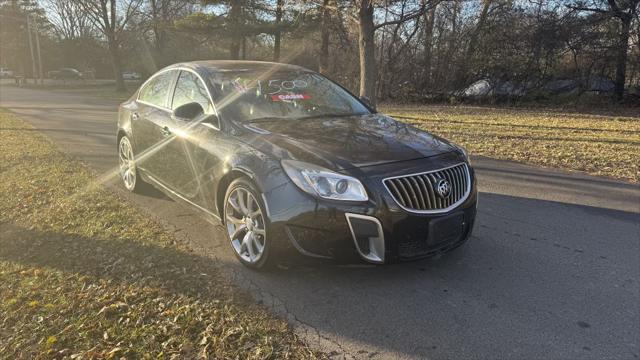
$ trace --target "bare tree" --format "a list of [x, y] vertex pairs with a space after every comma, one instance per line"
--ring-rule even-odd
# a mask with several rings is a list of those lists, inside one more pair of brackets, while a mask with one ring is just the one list
[[462, 4], [462, 0], [454, 0], [452, 4], [450, 23], [450, 30], [449, 35], [446, 40], [447, 44], [447, 49], [444, 55], [444, 73], [448, 83], [452, 83], [456, 77], [455, 72], [456, 68], [453, 66], [454, 62], [454, 58], [458, 47], [458, 37], [459, 17]]
[[[404, 91], [397, 92], [395, 86], [398, 83], [403, 81], [406, 83], [407, 79], [399, 76], [398, 71], [403, 65], [399, 60], [410, 50], [411, 45], [413, 45], [415, 36], [420, 31], [420, 18], [416, 17], [411, 21], [401, 22], [381, 28], [382, 36], [379, 37], [380, 48], [379, 63], [381, 68], [379, 70], [379, 80], [377, 86], [378, 90], [377, 95], [383, 98], [388, 98], [404, 94]], [[398, 14], [392, 15], [402, 18], [408, 10], [407, 7], [412, 0], [402, 0], [399, 4]], [[385, 21], [389, 20], [390, 9], [385, 8]]]
[[[590, 86], [596, 77], [610, 89], [614, 87], [607, 78], [615, 79], [615, 94], [620, 98], [626, 85], [637, 84], [640, 72], [638, 0], [475, 0], [91, 0], [39, 0], [48, 7], [46, 14], [53, 27], [42, 32], [51, 38], [42, 42], [46, 63], [91, 67], [99, 74], [108, 74], [112, 65], [120, 90], [123, 84], [119, 76], [123, 64], [145, 66], [149, 63], [162, 65], [177, 59], [196, 58], [250, 58], [282, 61], [281, 53], [287, 49], [318, 49], [311, 52], [305, 50], [290, 61], [319, 69], [372, 101], [388, 99], [416, 99], [428, 89], [432, 99], [442, 98], [466, 86], [477, 77], [535, 87], [536, 98], [555, 95], [544, 86], [555, 79], [571, 79]], [[11, 44], [18, 30], [5, 26], [0, 29], [0, 55], [3, 59], [16, 58], [9, 64], [17, 68], [28, 63], [28, 49], [24, 31], [19, 33], [21, 43]], [[135, 38], [139, 33], [145, 38], [155, 62], [140, 58]], [[0, 12], [5, 8], [4, 23], [13, 3], [22, 5], [31, 0], [0, 0]], [[87, 34], [81, 41], [67, 40]]]
[[[488, 17], [490, 8], [492, 4], [493, 0], [482, 0], [481, 3], [482, 3], [478, 17], [478, 20], [476, 24], [471, 30], [470, 34], [468, 36], [468, 40], [465, 55], [462, 59], [460, 68], [457, 73], [458, 78], [455, 85], [461, 84], [467, 80], [469, 62], [471, 62], [474, 58], [478, 42], [478, 38], [484, 27]], [[457, 21], [454, 17], [454, 23]]]
[[319, 58], [319, 72], [325, 75], [328, 71], [329, 53], [330, 31], [330, 27], [332, 18], [331, 14], [335, 7], [331, 2], [335, 3], [335, 0], [323, 0], [321, 10], [321, 42]]
[[126, 89], [122, 76], [122, 62], [120, 50], [122, 39], [122, 35], [128, 23], [137, 12], [143, 0], [72, 0], [83, 9], [88, 18], [103, 35], [106, 39], [116, 82], [116, 91], [125, 91]]
[[628, 54], [631, 24], [634, 17], [638, 16], [640, 0], [591, 0], [589, 3], [578, 1], [568, 6], [575, 11], [583, 11], [602, 14], [608, 18], [618, 20], [619, 24], [618, 37], [615, 53], [616, 64], [615, 81], [615, 94], [618, 99], [622, 99], [624, 95], [626, 68]]
[[143, 14], [153, 38], [153, 44], [156, 54], [156, 59], [162, 63], [164, 59], [164, 54], [167, 44], [169, 36], [166, 30], [172, 26], [172, 22], [190, 9], [196, 1], [194, 0], [146, 0], [146, 4], [143, 4]]
[[[424, 14], [424, 51], [423, 56], [424, 62], [423, 66], [424, 70], [423, 81], [423, 87], [428, 88], [431, 83], [432, 50], [433, 33], [436, 11], [439, 1], [435, 1]], [[423, 0], [424, 4], [426, 7], [426, 1]]]
[[280, 58], [281, 46], [281, 41], [282, 33], [281, 26], [282, 20], [284, 13], [284, 0], [277, 0], [276, 3], [275, 21], [274, 40], [274, 50], [273, 57], [274, 61], [278, 62]]
[[49, 20], [53, 26], [55, 33], [62, 39], [73, 40], [85, 37], [90, 33], [90, 24], [88, 20], [83, 14], [82, 10], [76, 2], [65, 0], [47, 0], [44, 5], [47, 10], [54, 16], [49, 16]]
[[359, 48], [360, 81], [359, 92], [360, 97], [366, 97], [372, 104], [375, 102], [376, 78], [375, 46], [374, 41], [374, 34], [375, 30], [374, 19], [374, 7], [373, 0], [359, 0], [358, 16], [359, 22], [358, 42]]
[[381, 23], [375, 24], [374, 19], [374, 0], [357, 0], [356, 4], [358, 11], [358, 34], [360, 74], [360, 82], [359, 93], [361, 97], [366, 97], [374, 106], [376, 101], [376, 77], [377, 73], [376, 69], [375, 52], [375, 31], [385, 26], [403, 23], [419, 17], [423, 15], [426, 9], [426, 2], [422, 2], [415, 10], [404, 13], [392, 20], [388, 20]]

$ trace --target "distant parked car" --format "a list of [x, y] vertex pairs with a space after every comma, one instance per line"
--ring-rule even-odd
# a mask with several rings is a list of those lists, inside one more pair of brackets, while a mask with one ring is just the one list
[[139, 80], [141, 79], [141, 75], [139, 73], [135, 72], [123, 72], [122, 74], [122, 78], [125, 80]]
[[502, 81], [491, 79], [482, 79], [473, 83], [459, 93], [464, 97], [471, 98], [500, 97], [517, 97], [524, 96], [526, 92], [524, 86], [510, 81]]
[[593, 76], [588, 79], [587, 86], [587, 91], [598, 93], [609, 93], [615, 91], [615, 83], [610, 79], [606, 77], [600, 76]]
[[50, 71], [47, 73], [49, 78], [53, 79], [70, 80], [75, 80], [84, 79], [83, 74], [79, 71], [73, 68], [61, 68], [60, 70]]
[[14, 76], [14, 72], [11, 70], [10, 70], [7, 68], [0, 67], [0, 78], [13, 78]]

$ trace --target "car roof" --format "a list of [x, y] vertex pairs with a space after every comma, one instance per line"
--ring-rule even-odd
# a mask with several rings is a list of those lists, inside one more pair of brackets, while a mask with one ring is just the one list
[[253, 71], [287, 70], [294, 71], [310, 71], [303, 67], [295, 65], [271, 62], [259, 61], [233, 60], [204, 60], [202, 61], [196, 61], [179, 63], [171, 65], [165, 68], [166, 69], [184, 67], [198, 71], [199, 70], [203, 70], [211, 72], [238, 71], [246, 70]]

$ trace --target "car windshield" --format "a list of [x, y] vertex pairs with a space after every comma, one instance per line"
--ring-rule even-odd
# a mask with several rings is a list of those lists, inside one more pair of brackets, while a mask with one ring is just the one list
[[296, 120], [301, 119], [334, 116], [363, 115], [371, 112], [357, 99], [342, 88], [319, 74], [306, 71], [292, 71], [264, 73], [253, 71], [218, 71], [209, 78], [214, 91], [218, 110], [225, 115], [239, 121], [257, 121], [265, 119], [285, 119]]

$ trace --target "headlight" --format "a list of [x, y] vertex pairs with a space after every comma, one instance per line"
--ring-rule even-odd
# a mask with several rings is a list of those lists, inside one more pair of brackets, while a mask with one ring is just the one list
[[322, 167], [303, 162], [291, 160], [283, 160], [282, 165], [287, 174], [291, 179], [299, 188], [312, 195], [326, 199], [350, 201], [366, 201], [368, 198], [366, 191], [360, 181], [352, 177], [336, 173]]

